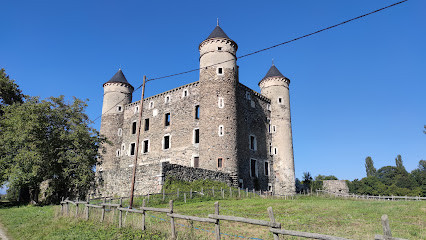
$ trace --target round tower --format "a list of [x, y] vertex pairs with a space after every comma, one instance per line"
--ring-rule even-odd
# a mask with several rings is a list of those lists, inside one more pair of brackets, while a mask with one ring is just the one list
[[200, 57], [200, 78], [199, 82], [200, 92], [200, 144], [199, 150], [200, 160], [199, 164], [201, 168], [223, 171], [230, 173], [237, 177], [238, 172], [237, 157], [237, 116], [236, 93], [236, 85], [238, 82], [237, 60], [236, 53], [238, 47], [236, 43], [228, 37], [222, 29], [217, 25], [210, 35], [199, 45]]
[[272, 147], [274, 180], [273, 189], [274, 187], [274, 194], [283, 195], [295, 194], [295, 175], [292, 136], [289, 89], [290, 80], [281, 74], [281, 73], [273, 64], [264, 78], [259, 83], [261, 94], [267, 97], [271, 100], [271, 103]]
[[119, 158], [122, 154], [123, 149], [121, 149], [124, 114], [124, 106], [132, 102], [132, 95], [134, 88], [131, 84], [129, 84], [120, 68], [118, 71], [110, 80], [103, 84], [104, 91], [100, 134], [106, 137], [111, 144], [103, 144], [102, 161], [101, 169], [105, 170], [113, 168], [119, 164]]

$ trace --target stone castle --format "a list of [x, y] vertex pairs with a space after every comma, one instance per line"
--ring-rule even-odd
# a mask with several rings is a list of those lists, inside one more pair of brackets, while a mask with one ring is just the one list
[[239, 79], [236, 52], [238, 48], [237, 43], [230, 39], [218, 25], [208, 37], [199, 45], [200, 59], [199, 81], [188, 84], [144, 99], [139, 151], [136, 153], [136, 144], [140, 102], [132, 102], [133, 86], [129, 83], [120, 69], [109, 81], [103, 84], [104, 91], [101, 126], [100, 133], [107, 137], [110, 143], [103, 146], [104, 150], [97, 171], [102, 181], [102, 185], [99, 189], [100, 194], [129, 196], [134, 157], [138, 154], [138, 163], [136, 177], [135, 194], [143, 194], [160, 192], [165, 176], [183, 177], [189, 180], [203, 178], [226, 181], [229, 185], [272, 192], [278, 195], [295, 194], [295, 178], [290, 111], [289, 90], [290, 80], [281, 74], [273, 64], [259, 84], [260, 94], [240, 83]]

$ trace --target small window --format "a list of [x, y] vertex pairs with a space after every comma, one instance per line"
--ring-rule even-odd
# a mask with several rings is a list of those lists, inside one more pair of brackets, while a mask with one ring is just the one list
[[272, 152], [272, 143], [269, 143], [269, 154], [272, 155], [273, 155]]
[[163, 149], [169, 149], [170, 147], [170, 135], [165, 135], [163, 139]]
[[118, 137], [119, 136], [122, 136], [122, 128], [119, 128], [117, 132]]
[[270, 111], [271, 111], [271, 105], [269, 104], [267, 104], [267, 110]]
[[122, 111], [122, 106], [117, 106], [117, 111], [120, 112]]
[[252, 150], [256, 151], [257, 149], [257, 144], [256, 137], [254, 135], [250, 135], [249, 138], [249, 146], [250, 150]]
[[277, 128], [274, 124], [272, 127], [272, 132], [275, 133], [277, 129]]
[[222, 168], [223, 166], [223, 158], [218, 158], [217, 162], [217, 166], [218, 168]]
[[165, 126], [170, 126], [170, 124], [171, 118], [170, 113], [166, 113], [165, 116]]
[[119, 157], [120, 155], [120, 150], [119, 148], [116, 152], [116, 157]]
[[282, 97], [279, 97], [278, 99], [278, 103], [281, 104], [283, 103], [283, 101]]
[[251, 100], [251, 107], [254, 108], [255, 108], [255, 101]]
[[218, 75], [222, 75], [223, 73], [223, 68], [222, 67], [218, 67], [217, 69], [217, 73]]
[[246, 91], [246, 99], [251, 100], [251, 95], [249, 91]]
[[270, 183], [268, 183], [268, 191], [271, 192], [272, 192], [272, 184]]
[[195, 107], [195, 119], [200, 119], [200, 107], [201, 106], [197, 105]]
[[224, 106], [224, 101], [223, 97], [219, 97], [218, 100], [218, 106], [219, 108], [223, 108]]
[[137, 124], [138, 123], [134, 122], [132, 124], [132, 132], [131, 130], [132, 134], [136, 134], [136, 130]]
[[155, 108], [154, 107], [154, 103], [152, 100], [149, 104], [149, 109]]
[[199, 157], [197, 156], [195, 157], [193, 157], [192, 167], [197, 168], [199, 167]]
[[149, 151], [149, 140], [144, 140], [143, 145], [143, 153], [148, 153]]
[[144, 121], [144, 131], [148, 131], [149, 129], [149, 118], [146, 118]]
[[170, 101], [170, 96], [166, 96], [165, 99], [165, 103], [169, 103]]
[[194, 143], [197, 144], [198, 144], [200, 139], [199, 138], [199, 129], [194, 129]]
[[186, 88], [184, 91], [183, 89], [182, 97], [187, 97], [188, 95], [188, 91]]
[[222, 49], [222, 47], [218, 47], [218, 51], [221, 51]]
[[275, 146], [274, 151], [274, 155], [277, 155], [277, 148]]
[[264, 166], [264, 170], [265, 176], [269, 176], [269, 162], [265, 161]]
[[239, 179], [239, 188], [244, 188], [243, 179]]
[[125, 150], [125, 144], [123, 142], [122, 147], [122, 152], [126, 151]]
[[257, 165], [256, 161], [257, 162], [255, 159], [251, 159], [250, 162], [250, 176], [253, 177], [258, 177]]
[[139, 111], [139, 106], [136, 106], [134, 112], [134, 113], [138, 113]]
[[131, 143], [130, 146], [130, 154], [132, 157], [135, 153], [135, 143]]
[[219, 136], [223, 136], [224, 134], [224, 129], [223, 125], [220, 125], [218, 129], [218, 134]]

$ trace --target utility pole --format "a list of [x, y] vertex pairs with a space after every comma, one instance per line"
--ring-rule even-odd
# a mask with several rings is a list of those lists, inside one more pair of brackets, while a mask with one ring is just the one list
[[145, 88], [146, 80], [146, 76], [144, 76], [143, 79], [142, 90], [141, 101], [139, 111], [139, 116], [138, 129], [137, 136], [136, 149], [135, 158], [133, 166], [133, 171], [131, 183], [131, 188], [130, 199], [129, 208], [132, 209], [134, 194], [134, 189], [136, 174], [137, 163], [138, 159], [139, 151], [141, 129], [142, 121], [143, 107]]

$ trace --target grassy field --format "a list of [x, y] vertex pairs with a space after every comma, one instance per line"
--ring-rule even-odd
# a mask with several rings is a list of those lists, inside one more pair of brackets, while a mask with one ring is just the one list
[[[383, 214], [388, 214], [393, 236], [408, 239], [426, 239], [426, 201], [376, 201], [341, 199], [307, 196], [291, 200], [254, 198], [250, 199], [244, 199], [220, 200], [220, 210], [222, 215], [230, 215], [257, 219], [268, 220], [267, 207], [272, 206], [277, 221], [281, 223], [283, 229], [320, 233], [354, 239], [374, 239], [374, 234], [382, 234], [380, 218]], [[149, 213], [147, 219], [147, 231], [143, 232], [131, 228], [117, 229], [117, 212], [111, 211], [106, 214], [106, 223], [99, 225], [98, 220], [100, 215], [99, 211], [91, 211], [91, 220], [87, 222], [82, 220], [76, 220], [73, 216], [76, 208], [70, 207], [71, 218], [58, 217], [58, 207], [48, 206], [46, 207], [18, 207], [0, 209], [0, 219], [10, 235], [15, 239], [135, 239], [141, 237], [145, 239], [168, 239], [170, 226], [169, 219], [164, 214], [154, 213]], [[222, 239], [241, 239], [241, 237], [259, 239], [272, 239], [272, 235], [268, 232], [266, 227], [255, 226], [230, 222], [221, 222]], [[212, 239], [214, 224], [201, 224], [184, 220], [177, 220], [177, 231], [180, 239]], [[201, 201], [192, 201], [191, 203], [175, 202], [174, 209], [176, 213], [204, 217], [214, 212], [214, 200]], [[140, 228], [140, 215], [134, 214], [124, 214], [124, 225]], [[150, 206], [167, 208], [167, 204], [156, 203], [152, 201]], [[82, 207], [80, 213], [84, 212]]]

